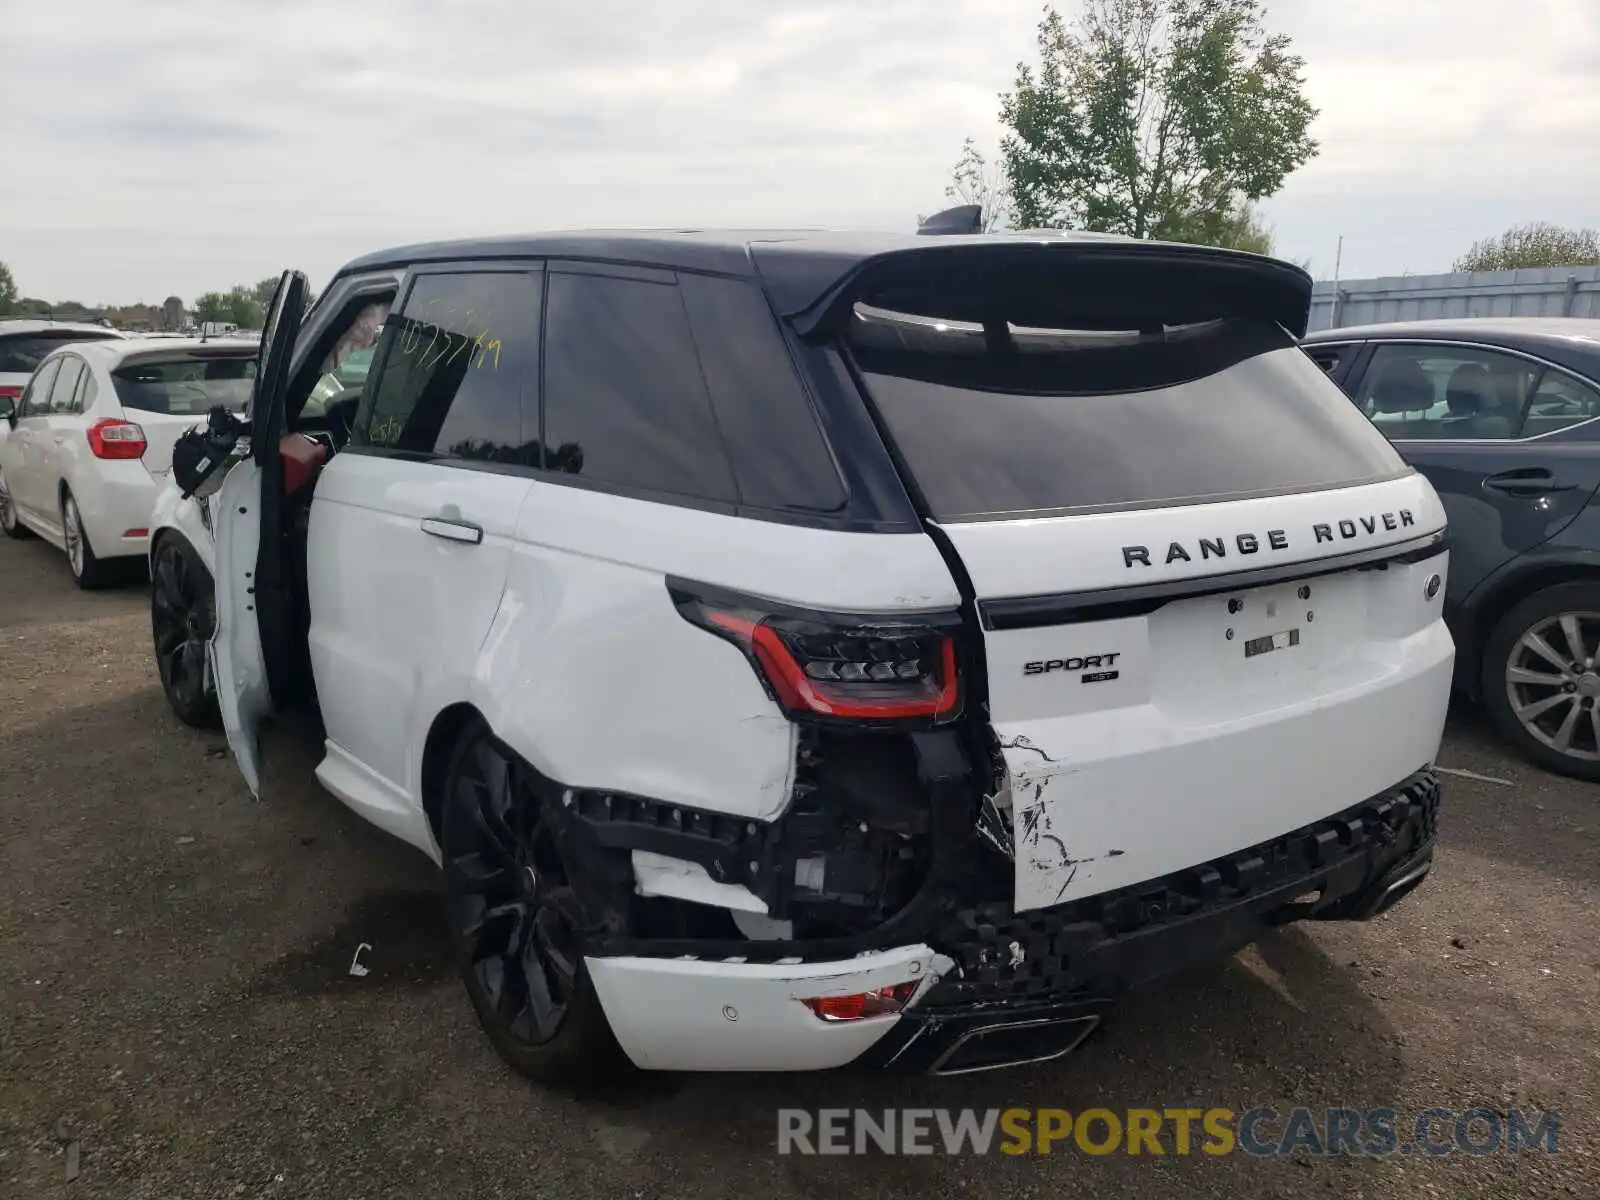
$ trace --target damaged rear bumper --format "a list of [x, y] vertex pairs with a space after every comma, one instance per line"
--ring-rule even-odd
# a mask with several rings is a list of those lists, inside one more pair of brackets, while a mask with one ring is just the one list
[[[1060, 905], [1017, 913], [1009, 901], [978, 901], [956, 896], [916, 932], [919, 941], [827, 963], [798, 958], [776, 962], [631, 955], [589, 958], [588, 963], [606, 1013], [626, 1053], [641, 1067], [666, 1070], [808, 1070], [853, 1064], [899, 1071], [957, 1073], [1052, 1059], [1078, 1046], [1118, 995], [1196, 963], [1226, 957], [1256, 939], [1267, 928], [1297, 919], [1362, 920], [1377, 916], [1417, 887], [1431, 866], [1439, 796], [1433, 773], [1423, 770], [1377, 797], [1278, 838], [1169, 876]], [[810, 997], [850, 995], [920, 980], [902, 1013], [853, 1021], [823, 1021], [801, 1002]]]
[[914, 981], [925, 992], [952, 963], [924, 944], [868, 954], [842, 962], [762, 963], [620, 957], [587, 959], [587, 965], [614, 1035], [633, 1063], [643, 1069], [675, 1071], [806, 1071], [841, 1067], [859, 1058], [895, 1026], [897, 1015], [875, 1016], [853, 1021], [824, 1021], [803, 1003], [810, 998], [855, 995]]
[[[1270, 842], [1176, 875], [1051, 909], [1009, 915], [995, 905], [959, 913], [960, 934], [934, 940], [957, 966], [861, 1060], [862, 1064], [902, 1071], [952, 1073], [1054, 1058], [1076, 1046], [1117, 996], [1191, 966], [1227, 957], [1257, 939], [1265, 930], [1295, 920], [1366, 920], [1382, 914], [1420, 884], [1432, 866], [1439, 789], [1431, 772], [1421, 772], [1378, 798]], [[1001, 1037], [974, 1039], [972, 1033], [1003, 1025], [1019, 1027]]]

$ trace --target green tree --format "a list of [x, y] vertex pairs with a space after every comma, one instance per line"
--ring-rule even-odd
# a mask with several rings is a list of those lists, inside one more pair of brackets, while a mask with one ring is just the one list
[[1081, 21], [1070, 29], [1053, 7], [1046, 7], [1037, 37], [1039, 63], [1019, 63], [1014, 90], [1001, 97], [1002, 164], [1014, 222], [1019, 227], [1059, 227], [1212, 244], [1240, 235], [1248, 205], [1279, 190], [1288, 175], [1313, 157], [1319, 147], [1308, 131], [1317, 111], [1303, 95], [1303, 59], [1293, 54], [1289, 38], [1264, 31], [1259, 0], [1088, 0]]
[[1218, 224], [1210, 244], [1249, 252], [1262, 255], [1272, 255], [1274, 251], [1274, 237], [1271, 229], [1261, 218], [1252, 205], [1244, 202], [1232, 214]]
[[256, 300], [254, 288], [240, 285], [234, 287], [228, 295], [230, 314], [229, 319], [242, 328], [259, 329], [263, 322], [263, 306]]
[[1494, 271], [1529, 267], [1555, 267], [1600, 265], [1600, 233], [1593, 229], [1570, 229], [1543, 222], [1535, 222], [1512, 228], [1498, 237], [1476, 241], [1465, 254], [1454, 263], [1453, 270], [1460, 272]]
[[197, 321], [202, 323], [215, 322], [227, 322], [233, 320], [231, 298], [227, 293], [207, 292], [198, 297], [195, 303], [194, 310]]
[[269, 309], [275, 294], [280, 279], [276, 276], [259, 281], [250, 289], [251, 294], [263, 313]]
[[19, 298], [18, 289], [13, 275], [7, 263], [0, 262], [0, 316], [12, 315]]
[[208, 292], [201, 295], [195, 303], [196, 319], [201, 322], [221, 322], [232, 323], [242, 328], [260, 328], [263, 318], [262, 308], [255, 299], [252, 288], [240, 285], [227, 292]]

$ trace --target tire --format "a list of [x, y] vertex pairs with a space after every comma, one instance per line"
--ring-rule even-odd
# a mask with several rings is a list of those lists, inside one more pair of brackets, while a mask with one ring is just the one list
[[111, 565], [96, 557], [83, 526], [77, 503], [70, 490], [64, 488], [61, 501], [62, 528], [69, 565], [75, 582], [81, 590], [98, 590], [115, 581]]
[[20, 521], [13, 501], [3, 478], [0, 478], [0, 531], [10, 538], [21, 540], [33, 537], [33, 533]]
[[541, 1083], [567, 1085], [618, 1077], [633, 1071], [609, 1026], [583, 959], [580, 913], [524, 765], [495, 739], [485, 723], [473, 720], [460, 735], [446, 769], [441, 797], [441, 848], [445, 869], [447, 923], [465, 986], [481, 1025], [500, 1056], [520, 1074]]
[[168, 535], [157, 546], [151, 573], [151, 618], [154, 655], [163, 691], [171, 708], [183, 723], [197, 729], [216, 730], [222, 727], [216, 693], [207, 668], [206, 648], [215, 630], [215, 600], [213, 579], [190, 546], [178, 537]]
[[[1527, 760], [1554, 773], [1590, 781], [1600, 781], [1600, 583], [1576, 582], [1551, 586], [1521, 601], [1499, 619], [1484, 644], [1480, 684], [1486, 710], [1498, 733]], [[1579, 645], [1569, 645], [1569, 634], [1575, 631]]]

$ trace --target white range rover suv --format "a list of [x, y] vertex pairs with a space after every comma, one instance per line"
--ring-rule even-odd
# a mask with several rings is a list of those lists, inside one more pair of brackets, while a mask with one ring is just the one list
[[1362, 920], [1383, 911], [1421, 881], [1432, 861], [1438, 790], [1432, 771], [1445, 717], [1454, 648], [1441, 618], [1446, 522], [1437, 496], [1299, 348], [1312, 284], [1295, 266], [1235, 252], [1066, 234], [927, 236], [683, 232], [562, 234], [401, 248], [351, 262], [307, 312], [304, 276], [283, 276], [247, 420], [220, 411], [183, 441], [152, 527], [153, 627], [162, 680], [175, 711], [196, 726], [220, 720], [250, 789], [259, 796], [258, 723], [291, 705], [316, 711], [327, 740], [317, 778], [342, 802], [435, 860], [468, 992], [492, 1043], [515, 1068], [546, 1081], [621, 1069], [789, 1071], [846, 1065], [955, 1073], [1057, 1057], [1077, 1045], [1120, 993], [1295, 919]]

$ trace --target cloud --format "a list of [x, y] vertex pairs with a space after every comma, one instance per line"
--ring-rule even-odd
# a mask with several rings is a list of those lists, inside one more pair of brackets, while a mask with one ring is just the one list
[[[345, 255], [417, 238], [595, 224], [847, 224], [899, 230], [944, 201], [943, 186], [965, 135], [995, 144], [997, 97], [1032, 51], [1039, 0], [800, 0], [782, 7], [739, 0], [593, 0], [569, 7], [500, 0], [344, 0], [340, 3], [185, 0], [156, 6], [80, 0], [68, 22], [47, 5], [14, 5], [7, 17], [6, 171], [0, 185], [1, 250], [26, 292], [83, 299], [194, 292], [268, 275], [289, 261], [324, 279]], [[1583, 220], [1600, 188], [1600, 7], [1563, 0], [1520, 0], [1511, 22], [1503, 0], [1285, 1], [1269, 5], [1269, 25], [1290, 34], [1305, 57], [1323, 151], [1267, 208], [1283, 250], [1329, 270], [1336, 231], [1347, 234], [1346, 272], [1443, 268], [1465, 243], [1527, 218]]]

